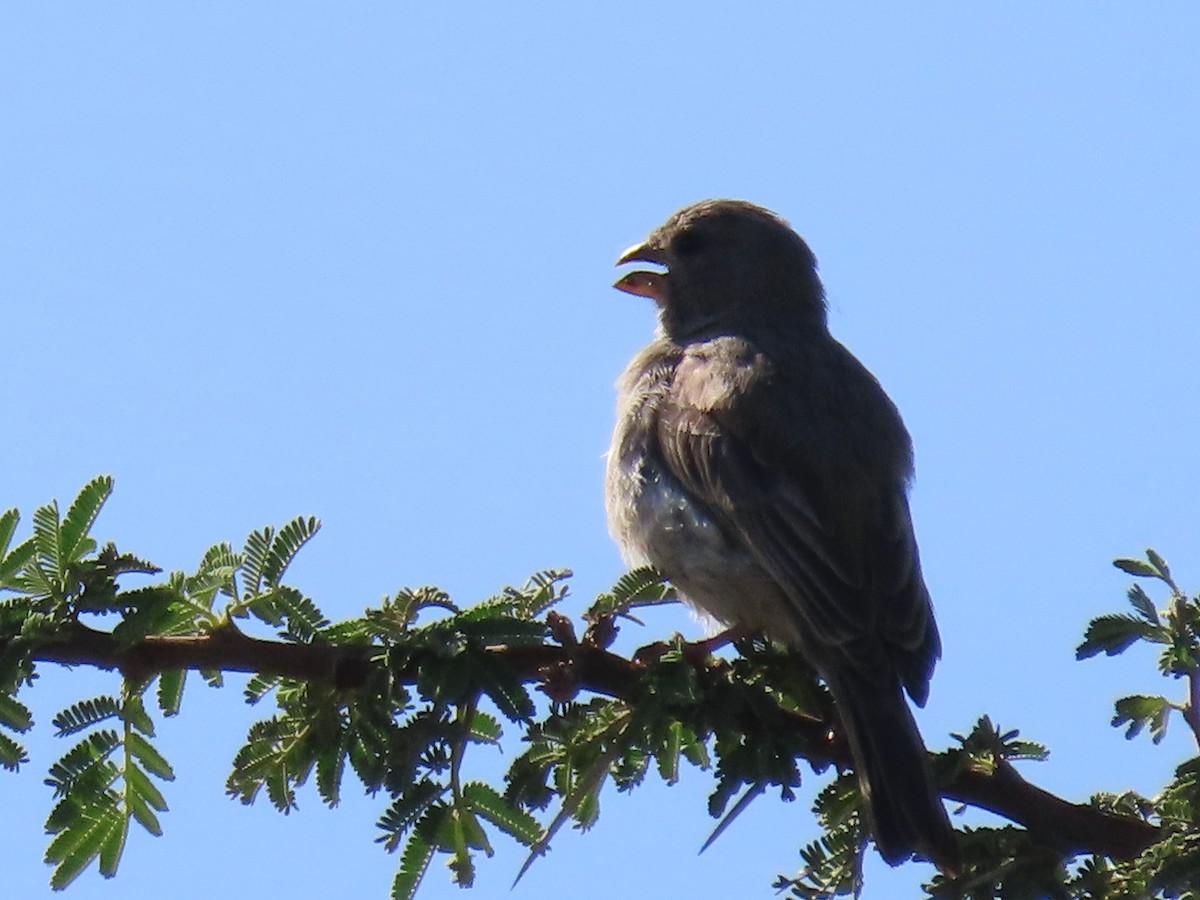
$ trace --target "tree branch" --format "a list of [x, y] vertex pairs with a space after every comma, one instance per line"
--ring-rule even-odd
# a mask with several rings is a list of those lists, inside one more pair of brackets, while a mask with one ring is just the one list
[[[70, 637], [39, 645], [32, 655], [36, 661], [120, 670], [125, 677], [138, 681], [165, 670], [202, 669], [251, 673], [333, 683], [345, 689], [363, 685], [370, 670], [370, 657], [378, 648], [363, 645], [303, 644], [249, 637], [230, 625], [205, 635], [155, 636], [124, 647], [108, 633], [82, 628]], [[1114, 815], [1089, 805], [1072, 803], [1029, 783], [1004, 760], [987, 772], [981, 767], [962, 767], [943, 787], [944, 797], [991, 811], [1018, 823], [1046, 841], [1076, 851], [1122, 859], [1133, 858], [1157, 839], [1160, 830], [1142, 820]], [[549, 693], [581, 689], [637, 703], [643, 665], [586, 642], [570, 645], [495, 646], [486, 648], [524, 681], [540, 681]], [[828, 748], [827, 761], [847, 768], [851, 762], [847, 748], [830, 739], [829, 723], [794, 713], [787, 720], [808, 746]], [[417, 664], [411, 671], [400, 676], [415, 681]]]
[[1188, 684], [1189, 688], [1188, 701], [1182, 712], [1183, 717], [1191, 729], [1199, 749], [1200, 747], [1200, 667], [1192, 667], [1188, 674]]
[[1056, 845], [1063, 845], [1076, 852], [1094, 853], [1117, 859], [1134, 858], [1159, 837], [1159, 829], [1140, 819], [1116, 815], [1087, 804], [1071, 803], [1025, 780], [1008, 761], [1002, 760], [991, 772], [969, 767], [958, 774], [942, 792], [947, 798], [989, 810], [1024, 826], [1036, 836]]

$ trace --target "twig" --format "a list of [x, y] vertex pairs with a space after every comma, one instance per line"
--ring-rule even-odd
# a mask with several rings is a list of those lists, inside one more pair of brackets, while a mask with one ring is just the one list
[[1183, 712], [1185, 720], [1190, 727], [1199, 749], [1200, 747], [1200, 667], [1192, 667], [1188, 674], [1189, 696], [1188, 706]]

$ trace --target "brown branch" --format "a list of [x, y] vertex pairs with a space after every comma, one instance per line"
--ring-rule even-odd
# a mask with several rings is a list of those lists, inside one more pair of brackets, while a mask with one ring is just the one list
[[1140, 819], [1115, 815], [1086, 804], [1075, 804], [1050, 793], [1024, 779], [1009, 762], [1003, 760], [990, 772], [976, 767], [963, 769], [942, 791], [947, 798], [989, 810], [1024, 826], [1032, 833], [1077, 852], [1095, 853], [1117, 859], [1132, 859], [1159, 837], [1158, 828]]
[[[302, 644], [248, 637], [230, 625], [206, 635], [149, 637], [132, 646], [122, 646], [109, 634], [84, 628], [68, 638], [39, 645], [32, 657], [37, 661], [117, 669], [133, 681], [173, 669], [205, 669], [274, 675], [304, 680], [327, 681], [349, 689], [365, 683], [372, 647], [360, 645]], [[1123, 859], [1134, 857], [1157, 839], [1159, 829], [1142, 820], [1114, 815], [1086, 804], [1071, 803], [1028, 782], [1005, 760], [990, 770], [969, 766], [958, 771], [942, 789], [946, 798], [989, 810], [1026, 827], [1032, 833], [1071, 850]], [[540, 681], [551, 693], [581, 689], [636, 703], [643, 665], [586, 642], [567, 646], [496, 646], [487, 648], [524, 681]], [[847, 749], [829, 738], [830, 728], [826, 721], [794, 714], [787, 720], [808, 747], [826, 749], [826, 761], [845, 767], [851, 763]]]
[[1200, 748], [1200, 668], [1192, 667], [1188, 673], [1188, 684], [1189, 688], [1188, 701], [1182, 711], [1183, 717], [1191, 729], [1198, 746]]
[[[327, 681], [348, 689], [365, 683], [369, 656], [379, 648], [353, 644], [295, 643], [251, 637], [228, 625], [206, 635], [151, 636], [131, 646], [121, 646], [111, 634], [81, 627], [72, 637], [39, 645], [33, 655], [33, 660], [69, 665], [88, 665], [107, 670], [120, 670], [125, 677], [137, 681], [163, 671], [182, 669], [204, 669], [272, 675], [311, 681]], [[517, 676], [526, 681], [543, 681], [555, 668], [565, 668], [572, 673], [577, 685], [593, 692], [629, 700], [634, 694], [640, 671], [633, 662], [586, 643], [566, 648], [546, 645], [492, 647], [487, 649], [506, 662]], [[410, 678], [415, 682], [415, 666]]]
[[[957, 771], [941, 785], [941, 794], [946, 798], [990, 811], [1019, 824], [1051, 843], [1074, 852], [1093, 853], [1117, 859], [1134, 858], [1159, 838], [1159, 829], [1144, 820], [1113, 814], [1088, 804], [1072, 803], [1028, 782], [1007, 760], [1002, 760], [990, 770], [978, 765], [968, 765]], [[845, 742], [829, 741], [829, 725], [821, 720], [793, 714], [791, 722], [810, 745], [817, 746], [823, 739], [829, 751], [829, 761], [842, 768], [852, 767], [853, 761]]]
[[249, 637], [232, 626], [225, 626], [208, 634], [149, 637], [131, 646], [121, 646], [111, 634], [81, 627], [68, 637], [39, 645], [33, 654], [33, 660], [70, 665], [88, 665], [107, 670], [119, 669], [125, 677], [137, 681], [163, 671], [183, 669], [215, 670], [273, 675], [311, 681], [326, 680], [351, 686], [362, 681], [362, 677], [346, 679], [346, 669], [361, 669], [369, 648], [354, 645], [298, 644]]

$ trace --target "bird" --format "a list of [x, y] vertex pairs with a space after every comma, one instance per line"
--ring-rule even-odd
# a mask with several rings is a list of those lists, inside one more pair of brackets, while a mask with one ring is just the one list
[[952, 872], [958, 863], [954, 832], [934, 784], [925, 747], [907, 699], [923, 707], [941, 644], [921, 566], [907, 497], [913, 471], [913, 444], [896, 407], [867, 368], [829, 333], [824, 291], [813, 252], [781, 216], [745, 200], [709, 199], [684, 207], [619, 257], [618, 264], [650, 263], [617, 279], [614, 288], [655, 301], [659, 323], [653, 340], [635, 355], [617, 382], [617, 420], [606, 462], [605, 503], [610, 530], [628, 565], [654, 565], [697, 612], [742, 633], [758, 633], [796, 649], [826, 682], [838, 712], [877, 849], [888, 864], [898, 865], [917, 854]]

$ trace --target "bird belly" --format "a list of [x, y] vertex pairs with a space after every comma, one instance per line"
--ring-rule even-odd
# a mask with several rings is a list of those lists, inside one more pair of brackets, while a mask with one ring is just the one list
[[737, 626], [764, 632], [772, 638], [794, 644], [798, 641], [797, 630], [784, 611], [790, 606], [779, 589], [746, 548], [728, 534], [715, 518], [667, 472], [643, 457], [609, 462], [609, 524], [626, 560], [631, 565], [649, 563], [669, 578], [683, 599], [703, 617], [726, 626]]

